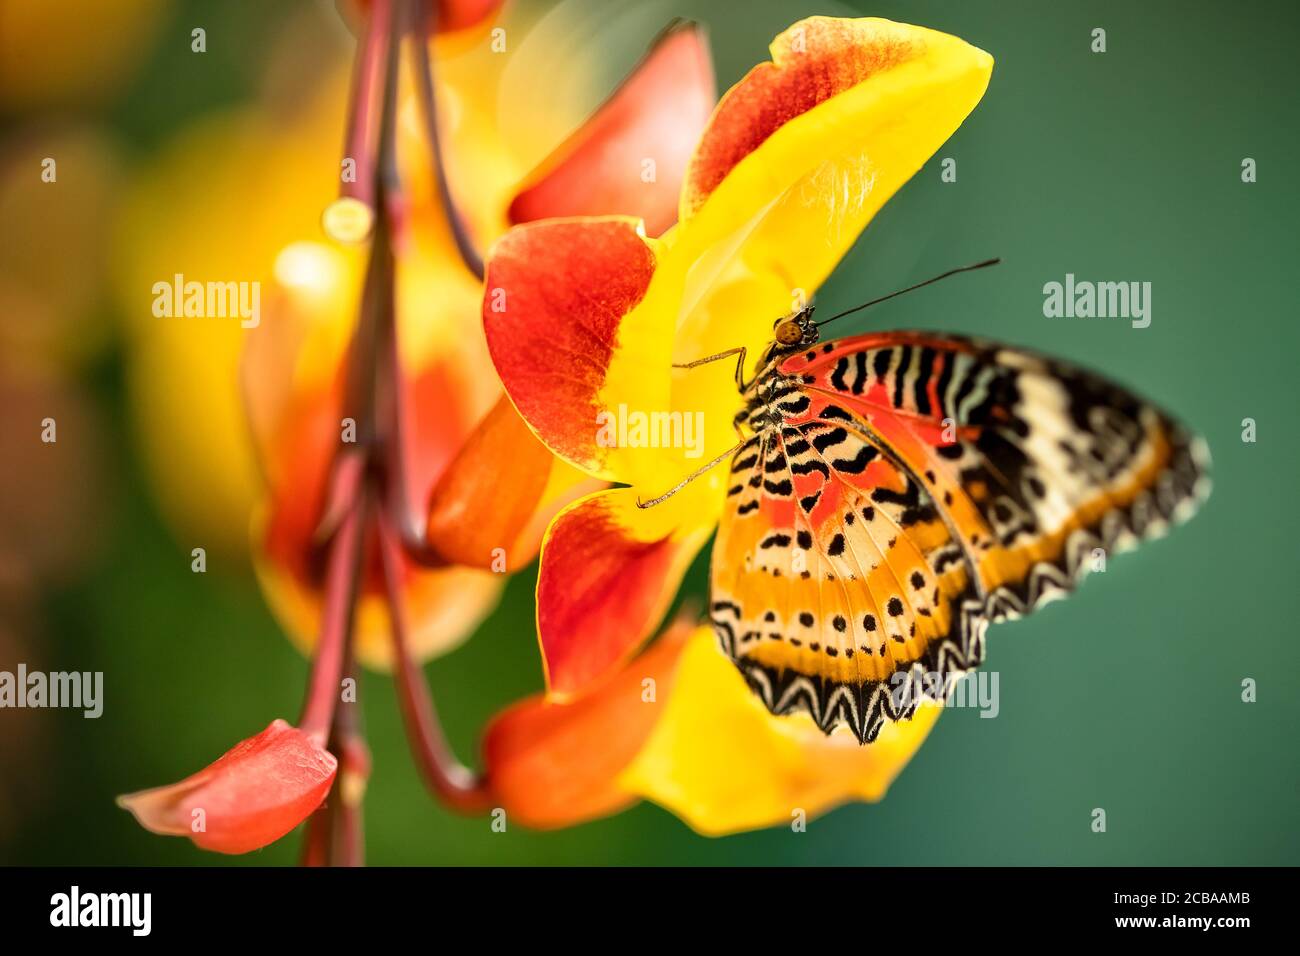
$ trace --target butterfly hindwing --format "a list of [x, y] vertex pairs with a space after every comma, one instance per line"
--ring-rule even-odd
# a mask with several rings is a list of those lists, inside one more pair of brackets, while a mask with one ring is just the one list
[[768, 423], [734, 456], [732, 489], [714, 552], [712, 617], [725, 649], [774, 713], [806, 710], [826, 732], [844, 722], [864, 741], [873, 740], [884, 720], [910, 716], [919, 697], [942, 697], [947, 681], [981, 662], [986, 623], [1023, 614], [1070, 590], [1098, 558], [1189, 515], [1208, 488], [1203, 447], [1160, 411], [1097, 376], [1014, 349], [954, 337], [899, 333], [867, 335], [831, 343], [781, 360], [747, 391], [753, 422]]

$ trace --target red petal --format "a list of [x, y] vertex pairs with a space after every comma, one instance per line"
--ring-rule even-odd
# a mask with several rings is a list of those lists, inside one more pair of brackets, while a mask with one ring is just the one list
[[[714, 102], [714, 77], [703, 28], [685, 21], [666, 30], [637, 67], [594, 115], [528, 177], [530, 185], [515, 198], [508, 213], [512, 223], [562, 216], [621, 214], [644, 218], [647, 235], [658, 236], [676, 222], [681, 182], [695, 146], [708, 121]], [[647, 160], [653, 161], [653, 177], [646, 182]]]
[[[602, 475], [602, 465], [610, 450], [598, 445], [598, 400], [617, 350], [643, 347], [641, 339], [630, 339], [623, 321], [646, 296], [656, 265], [655, 253], [630, 219], [610, 218], [537, 222], [512, 228], [493, 248], [488, 262], [483, 309], [484, 327], [492, 360], [514, 404], [530, 426], [553, 451], [592, 474]], [[643, 353], [647, 364], [657, 357], [648, 340]]]
[[118, 804], [133, 813], [142, 827], [159, 834], [188, 836], [201, 848], [230, 854], [243, 853], [268, 845], [291, 831], [323, 802], [337, 771], [337, 759], [297, 728], [278, 718], [259, 734], [242, 741], [209, 766], [178, 783], [118, 797]]
[[537, 586], [537, 623], [549, 690], [560, 697], [583, 692], [626, 660], [655, 629], [670, 604], [680, 580], [701, 542], [693, 538], [646, 537], [647, 514], [636, 509], [634, 489], [618, 489], [589, 496], [562, 512], [551, 525], [543, 546]]

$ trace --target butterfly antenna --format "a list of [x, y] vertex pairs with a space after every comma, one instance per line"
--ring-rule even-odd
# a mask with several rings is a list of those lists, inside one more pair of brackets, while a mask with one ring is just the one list
[[751, 439], [746, 438], [716, 457], [686, 477], [665, 493], [644, 503], [638, 498], [636, 502], [637, 507], [643, 509], [649, 508], [661, 503], [675, 494], [691, 482], [732, 455]]
[[957, 274], [985, 268], [1000, 263], [1001, 258], [994, 258], [974, 264], [953, 269], [926, 280], [847, 310], [815, 324], [819, 328], [835, 320], [936, 282]]

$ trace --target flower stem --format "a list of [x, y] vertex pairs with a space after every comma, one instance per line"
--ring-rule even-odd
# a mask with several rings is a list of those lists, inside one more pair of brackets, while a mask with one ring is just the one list
[[415, 54], [415, 80], [427, 140], [433, 158], [436, 189], [458, 251], [467, 269], [481, 282], [485, 276], [484, 262], [471, 237], [454, 199], [447, 174], [439, 127], [432, 59], [429, 53], [427, 36], [432, 36], [437, 4], [418, 4], [418, 14], [420, 28], [411, 33]]
[[[394, 651], [399, 698], [415, 759], [434, 794], [457, 811], [478, 812], [492, 805], [485, 780], [457, 762], [440, 727], [427, 684], [410, 655], [401, 577], [406, 559], [439, 566], [444, 562], [428, 549], [408, 497], [403, 449], [405, 413], [396, 317], [397, 259], [406, 247], [407, 209], [397, 162], [396, 101], [402, 38], [413, 40], [442, 201], [466, 265], [481, 278], [483, 266], [458, 217], [442, 169], [427, 42], [422, 32], [422, 0], [374, 0], [366, 36], [356, 65], [347, 149], [357, 164], [357, 183], [344, 185], [339, 203], [361, 204], [367, 212], [365, 232], [349, 237], [357, 241], [374, 230], [358, 322], [350, 343], [345, 411], [357, 423], [357, 445], [336, 455], [316, 537], [327, 551], [321, 629], [299, 728], [339, 757], [339, 771], [327, 802], [309, 820], [302, 861], [306, 865], [358, 866], [364, 862], [362, 800], [371, 765], [354, 702], [340, 703], [342, 676], [353, 673], [353, 632], [360, 578], [371, 530], [377, 532]], [[355, 224], [347, 210], [327, 210], [326, 226]]]
[[392, 0], [373, 0], [365, 32], [354, 67], [345, 145], [344, 160], [353, 163], [352, 176], [341, 180], [339, 199], [326, 210], [323, 221], [326, 232], [339, 241], [358, 242], [369, 236], [374, 221], [377, 138], [379, 134], [378, 111], [382, 103], [381, 85], [390, 83], [386, 73], [388, 62], [394, 58]]
[[353, 626], [357, 587], [363, 549], [362, 527], [368, 508], [363, 484], [353, 492], [355, 504], [345, 514], [329, 545], [323, 599], [321, 628], [310, 676], [308, 694], [297, 726], [323, 746], [327, 742], [340, 692], [347, 646]]
[[461, 813], [478, 813], [492, 807], [493, 797], [486, 778], [461, 764], [452, 753], [438, 720], [432, 697], [422, 672], [412, 658], [407, 640], [407, 625], [400, 578], [402, 549], [395, 533], [382, 515], [378, 518], [379, 542], [393, 642], [395, 679], [413, 756], [432, 792], [445, 803]]
[[[329, 748], [339, 756], [339, 768], [330, 798], [334, 805], [331, 821], [328, 861], [331, 866], [360, 866], [364, 864], [364, 833], [362, 805], [371, 765], [370, 754], [360, 727], [355, 697], [352, 701], [342, 701], [335, 711]], [[349, 641], [345, 657], [344, 672], [355, 680], [353, 643]]]
[[335, 804], [331, 798], [327, 798], [326, 802], [308, 817], [300, 864], [305, 867], [322, 867], [328, 865], [334, 825], [333, 820]]
[[[395, 284], [396, 280], [396, 258], [406, 243], [407, 210], [397, 160], [395, 111], [396, 63], [394, 58], [383, 103], [378, 146], [377, 187], [380, 194], [379, 225], [373, 246], [361, 327], [365, 329], [364, 352], [358, 351], [356, 371], [368, 373], [362, 386], [370, 400], [368, 430], [378, 447], [376, 468], [384, 473], [386, 487], [380, 507], [386, 511], [392, 526], [396, 528], [410, 558], [427, 567], [445, 566], [446, 562], [427, 545], [424, 528], [413, 509], [406, 480], [404, 429], [407, 421], [403, 393], [404, 384], [398, 342]], [[419, 0], [400, 0], [393, 14], [394, 49], [400, 49], [399, 36], [406, 35], [427, 58], [426, 40], [420, 32]]]

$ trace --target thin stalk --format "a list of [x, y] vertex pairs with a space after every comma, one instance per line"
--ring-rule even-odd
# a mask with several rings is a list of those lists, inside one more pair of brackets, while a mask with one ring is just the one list
[[452, 752], [438, 720], [431, 694], [422, 672], [410, 655], [404, 599], [400, 581], [402, 549], [397, 537], [381, 513], [378, 521], [379, 543], [393, 643], [394, 671], [401, 711], [406, 724], [412, 754], [431, 791], [446, 804], [462, 813], [480, 813], [492, 807], [493, 797], [485, 777], [472, 771], [460, 763]]
[[341, 180], [339, 198], [325, 211], [323, 223], [328, 234], [343, 242], [360, 242], [370, 233], [375, 218], [375, 166], [381, 84], [388, 82], [385, 72], [387, 64], [394, 59], [392, 0], [374, 0], [367, 21], [366, 31], [354, 66], [343, 158], [353, 164], [353, 177]]
[[[364, 823], [362, 805], [370, 771], [370, 755], [360, 725], [356, 702], [341, 702], [335, 711], [331, 739], [331, 750], [338, 755], [339, 769], [330, 797], [334, 804], [332, 816], [328, 858], [330, 866], [364, 866]], [[344, 673], [356, 680], [354, 642], [349, 641], [345, 659]]]
[[356, 505], [346, 513], [330, 543], [325, 579], [320, 634], [312, 666], [307, 697], [297, 726], [323, 746], [327, 743], [341, 686], [346, 648], [353, 627], [358, 581], [362, 558], [362, 529], [367, 509], [364, 487], [356, 489]]
[[447, 174], [439, 127], [432, 59], [429, 53], [427, 36], [432, 35], [436, 12], [436, 4], [419, 4], [417, 15], [420, 19], [420, 28], [412, 33], [415, 58], [415, 80], [426, 137], [433, 159], [436, 189], [457, 249], [467, 269], [482, 282], [485, 274], [484, 262], [471, 237], [454, 199]]

